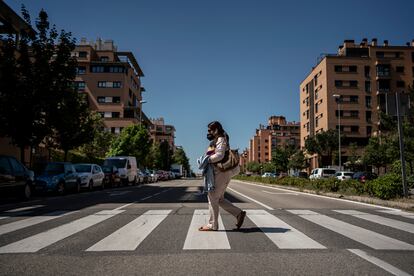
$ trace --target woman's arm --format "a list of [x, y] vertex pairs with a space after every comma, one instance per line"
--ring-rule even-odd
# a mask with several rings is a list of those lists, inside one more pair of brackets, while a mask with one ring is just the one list
[[224, 158], [226, 149], [227, 149], [227, 142], [225, 138], [223, 137], [219, 137], [217, 140], [216, 144], [215, 153], [211, 155], [209, 159], [210, 163], [216, 163], [220, 161]]

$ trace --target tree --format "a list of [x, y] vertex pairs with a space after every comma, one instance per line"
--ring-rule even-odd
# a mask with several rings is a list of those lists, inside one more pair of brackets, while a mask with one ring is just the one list
[[357, 170], [360, 165], [360, 160], [361, 156], [358, 153], [358, 145], [355, 143], [350, 143], [349, 146], [349, 154], [348, 161], [349, 165], [348, 165], [352, 172], [353, 171], [357, 171]]
[[248, 162], [246, 165], [247, 172], [248, 171], [254, 173], [259, 173], [261, 169], [261, 164], [257, 162], [253, 161], [254, 162]]
[[184, 169], [188, 172], [190, 171], [189, 159], [187, 157], [185, 151], [181, 148], [177, 148], [173, 154], [172, 157], [172, 162], [178, 164], [182, 165]]
[[170, 147], [168, 142], [166, 141], [162, 141], [160, 144], [160, 159], [159, 164], [160, 162], [160, 168], [164, 170], [170, 170], [170, 169], [172, 162], [172, 157], [173, 153], [171, 148]]
[[123, 129], [119, 136], [114, 140], [107, 155], [110, 156], [121, 156], [119, 155], [135, 156], [137, 160], [138, 166], [144, 165], [146, 157], [150, 150], [151, 143], [149, 137], [148, 131], [144, 126], [140, 125], [132, 125]]
[[[314, 137], [309, 137], [305, 142], [305, 148], [309, 154], [318, 154], [319, 162], [320, 166], [329, 165], [334, 165], [333, 152], [338, 150], [338, 134], [336, 130], [328, 129], [330, 130], [319, 132]], [[323, 156], [328, 160], [329, 164], [324, 164], [324, 161]]]
[[161, 157], [160, 144], [156, 142], [152, 143], [148, 154], [145, 162], [145, 166], [152, 169], [161, 168]]
[[290, 169], [297, 170], [301, 170], [307, 168], [309, 165], [306, 161], [304, 154], [302, 150], [298, 150], [290, 156], [288, 163], [288, 168]]
[[389, 163], [389, 159], [386, 153], [387, 149], [387, 147], [386, 143], [380, 143], [380, 141], [379, 137], [371, 137], [369, 140], [368, 144], [365, 149], [365, 154], [364, 152], [363, 160], [366, 165], [372, 165], [377, 168], [378, 171], [380, 167], [384, 166]]
[[294, 147], [290, 146], [286, 146], [288, 147], [276, 147], [274, 151], [272, 151], [272, 162], [278, 172], [287, 172], [288, 170], [288, 165], [290, 156], [294, 153]]
[[276, 169], [275, 165], [271, 162], [267, 162], [269, 163], [265, 163], [262, 165], [263, 171], [263, 172], [267, 172], [274, 173]]

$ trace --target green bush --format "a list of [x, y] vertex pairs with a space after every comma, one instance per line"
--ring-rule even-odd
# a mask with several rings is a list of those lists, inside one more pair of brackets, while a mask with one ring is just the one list
[[400, 175], [393, 173], [389, 173], [371, 181], [370, 185], [372, 185], [372, 191], [374, 195], [375, 196], [385, 200], [401, 196], [403, 192], [402, 185], [402, 180]]

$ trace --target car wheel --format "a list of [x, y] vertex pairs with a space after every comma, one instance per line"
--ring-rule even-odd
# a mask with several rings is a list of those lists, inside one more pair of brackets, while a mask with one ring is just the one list
[[93, 180], [90, 180], [89, 183], [88, 187], [90, 192], [91, 191], [93, 190]]
[[23, 199], [28, 200], [31, 198], [32, 194], [32, 187], [30, 183], [26, 183], [24, 187], [23, 194]]
[[58, 185], [57, 191], [58, 195], [62, 196], [63, 195], [65, 194], [65, 184], [64, 182], [60, 182]]

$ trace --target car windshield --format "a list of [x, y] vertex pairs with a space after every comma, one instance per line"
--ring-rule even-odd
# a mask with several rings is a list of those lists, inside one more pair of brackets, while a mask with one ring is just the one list
[[44, 171], [44, 174], [47, 175], [54, 175], [63, 174], [64, 172], [64, 164], [52, 163], [48, 163]]
[[325, 169], [324, 168], [323, 173], [326, 174], [334, 175], [336, 172], [337, 171], [329, 169]]
[[75, 165], [75, 168], [78, 173], [91, 172], [91, 165], [81, 164], [83, 165]]
[[126, 159], [106, 159], [104, 163], [104, 165], [109, 166], [115, 166], [117, 168], [125, 168], [125, 165], [127, 161]]
[[102, 166], [102, 168], [103, 172], [108, 173], [112, 173], [112, 167], [108, 166]]

